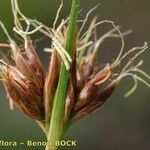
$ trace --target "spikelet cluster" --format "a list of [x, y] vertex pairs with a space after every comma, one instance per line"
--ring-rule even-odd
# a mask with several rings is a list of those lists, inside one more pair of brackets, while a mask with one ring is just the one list
[[[54, 96], [56, 91], [60, 74], [60, 67], [63, 62], [68, 70], [70, 70], [70, 78], [69, 78], [67, 94], [65, 102], [64, 115], [64, 126], [69, 122], [73, 123], [84, 117], [103, 105], [103, 104], [119, 85], [120, 81], [125, 77], [130, 76], [134, 81], [134, 85], [125, 96], [131, 95], [137, 87], [138, 81], [142, 82], [150, 88], [150, 84], [145, 79], [149, 80], [150, 76], [139, 68], [143, 64], [143, 60], [141, 60], [135, 64], [135, 59], [148, 49], [148, 44], [145, 42], [143, 46], [139, 47], [134, 47], [126, 52], [124, 53], [125, 44], [124, 40], [124, 36], [130, 33], [130, 30], [123, 33], [120, 30], [120, 26], [116, 26], [114, 22], [109, 20], [97, 21], [98, 19], [94, 17], [86, 31], [83, 30], [88, 21], [90, 15], [97, 7], [92, 8], [87, 14], [84, 20], [78, 20], [78, 28], [76, 31], [76, 37], [74, 40], [73, 56], [71, 57], [65, 50], [65, 44], [69, 17], [63, 19], [59, 25], [57, 25], [58, 19], [63, 5], [62, 1], [58, 10], [52, 27], [49, 27], [37, 20], [28, 18], [22, 14], [18, 6], [17, 0], [11, 0], [12, 10], [14, 17], [14, 26], [13, 31], [19, 35], [24, 41], [22, 45], [18, 45], [10, 36], [2, 22], [0, 22], [0, 25], [8, 38], [9, 43], [1, 43], [0, 47], [11, 49], [11, 64], [3, 57], [0, 61], [0, 72], [1, 82], [4, 86], [9, 96], [11, 107], [14, 105], [20, 110], [37, 121], [42, 128], [45, 128], [45, 124], [50, 121], [51, 113], [53, 105]], [[112, 61], [104, 63], [104, 65], [98, 65], [96, 61], [96, 56], [98, 52], [99, 48], [106, 38], [118, 38], [121, 42], [121, 48], [117, 57]], [[50, 53], [50, 57], [48, 70], [46, 72], [37, 54], [35, 46], [32, 41], [30, 35], [35, 33], [40, 32], [47, 36], [52, 41], [50, 47], [43, 50]], [[110, 25], [112, 28], [106, 33], [100, 37], [97, 36], [96, 29], [103, 24]], [[22, 25], [23, 21], [26, 25], [26, 29]], [[129, 60], [125, 64], [124, 60]], [[144, 80], [141, 75], [145, 78]]]

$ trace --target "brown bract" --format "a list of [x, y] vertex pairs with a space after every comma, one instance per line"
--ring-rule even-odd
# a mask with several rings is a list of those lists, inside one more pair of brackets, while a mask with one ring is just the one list
[[53, 101], [55, 94], [55, 92], [56, 90], [59, 77], [60, 65], [60, 61], [61, 61], [59, 56], [56, 51], [53, 51], [51, 55], [48, 71], [46, 74], [46, 76], [44, 86], [44, 100], [45, 116], [46, 122], [49, 122], [50, 120], [51, 113], [52, 109]]

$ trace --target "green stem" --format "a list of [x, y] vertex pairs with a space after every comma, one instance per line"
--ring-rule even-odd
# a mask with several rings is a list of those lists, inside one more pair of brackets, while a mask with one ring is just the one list
[[[57, 148], [55, 144], [55, 142], [60, 140], [62, 130], [64, 115], [64, 108], [66, 96], [67, 91], [67, 87], [69, 78], [70, 71], [68, 70], [66, 70], [64, 63], [62, 63], [60, 72], [60, 76], [54, 100], [51, 117], [50, 123], [49, 130], [47, 138], [48, 142], [49, 142], [53, 143], [51, 145], [46, 147], [46, 150], [56, 150]], [[79, 0], [73, 0], [72, 3], [71, 13], [70, 18], [67, 35], [66, 44], [65, 48], [67, 52], [71, 55], [72, 55], [73, 51], [73, 47], [75, 35], [75, 31], [77, 24], [77, 18], [78, 10]]]

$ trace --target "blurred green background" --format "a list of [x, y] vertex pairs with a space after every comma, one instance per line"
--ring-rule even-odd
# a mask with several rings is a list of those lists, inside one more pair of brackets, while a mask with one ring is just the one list
[[[100, 150], [150, 150], [150, 90], [142, 84], [140, 84], [137, 90], [133, 95], [126, 99], [124, 97], [125, 92], [132, 86], [132, 82], [130, 79], [126, 79], [121, 83], [119, 87], [112, 96], [105, 104], [103, 107], [88, 117], [73, 125], [67, 133], [65, 138], [77, 140], [77, 147], [67, 148], [63, 148], [61, 149], [82, 150], [89, 150], [93, 149]], [[88, 10], [100, 2], [101, 4], [99, 8], [94, 12], [100, 16], [100, 19], [110, 19], [115, 21], [117, 25], [121, 25], [123, 32], [129, 29], [133, 29], [134, 32], [126, 37], [126, 48], [129, 48], [133, 46], [142, 45], [144, 41], [150, 41], [150, 0], [100, 0], [102, 1], [94, 0], [81, 0], [81, 8], [83, 9], [82, 14], [85, 15]], [[5, 95], [4, 89], [1, 85], [0, 90], [0, 139], [7, 140], [24, 141], [29, 139], [36, 140], [45, 140], [45, 136], [37, 125], [28, 117], [17, 110], [11, 111], [8, 106], [8, 101]], [[47, 24], [51, 25], [60, 2], [59, 0], [18, 0], [20, 8], [25, 15], [31, 18], [35, 18]], [[10, 4], [10, 0], [0, 0], [0, 18], [4, 23], [10, 33], [12, 34], [13, 21]], [[110, 61], [112, 57], [117, 55], [118, 46], [118, 42], [107, 40], [105, 44], [101, 48], [101, 52], [98, 58], [99, 62]], [[150, 73], [149, 51], [148, 51], [140, 57], [145, 61], [143, 69]], [[42, 50], [42, 46], [48, 45], [47, 42], [38, 44], [39, 49], [38, 52], [45, 66], [47, 66], [47, 62], [44, 61], [47, 57]], [[61, 18], [66, 17], [69, 12], [71, 0], [64, 0], [65, 2], [63, 10], [61, 14]], [[31, 148], [20, 146], [15, 149], [17, 150], [25, 150], [29, 149], [38, 150], [45, 149], [39, 147]], [[7, 40], [0, 28], [0, 38], [1, 42]], [[102, 30], [97, 30], [100, 35]], [[7, 149], [1, 147], [0, 150]], [[14, 148], [6, 148], [11, 150]]]

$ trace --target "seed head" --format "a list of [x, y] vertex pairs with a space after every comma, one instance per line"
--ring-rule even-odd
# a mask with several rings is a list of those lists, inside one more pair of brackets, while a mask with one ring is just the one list
[[[0, 22], [0, 25], [8, 38], [9, 42], [0, 44], [0, 47], [11, 49], [11, 57], [13, 64], [5, 61], [4, 59], [0, 59], [0, 74], [1, 80], [9, 96], [9, 98], [17, 108], [42, 124], [42, 128], [45, 129], [50, 121], [53, 105], [54, 98], [56, 91], [58, 82], [60, 75], [60, 67], [62, 63], [66, 66], [66, 69], [70, 71], [70, 73], [66, 96], [64, 111], [64, 128], [69, 122], [73, 123], [84, 117], [103, 105], [104, 103], [111, 95], [119, 85], [120, 81], [125, 77], [129, 76], [133, 78], [134, 82], [134, 86], [125, 96], [131, 95], [137, 87], [138, 81], [140, 81], [149, 87], [150, 85], [146, 79], [149, 80], [150, 76], [139, 68], [143, 63], [143, 59], [136, 63], [135, 62], [140, 55], [148, 49], [148, 44], [145, 42], [143, 46], [134, 47], [126, 52], [124, 52], [125, 44], [124, 36], [128, 35], [132, 30], [122, 33], [119, 26], [116, 26], [114, 22], [109, 20], [98, 21], [97, 17], [94, 17], [86, 31], [83, 30], [88, 21], [90, 15], [97, 6], [89, 11], [84, 20], [78, 20], [78, 27], [74, 41], [73, 54], [71, 55], [65, 50], [66, 34], [68, 27], [68, 22], [70, 18], [63, 19], [59, 25], [58, 23], [59, 15], [63, 5], [63, 1], [58, 10], [52, 27], [47, 26], [37, 20], [28, 18], [23, 15], [19, 9], [17, 0], [11, 0], [12, 6], [12, 10], [14, 17], [14, 25], [13, 31], [23, 38], [24, 42], [18, 46], [16, 42], [10, 36], [2, 22]], [[121, 40], [121, 47], [118, 56], [109, 62], [105, 62], [101, 65], [97, 64], [96, 57], [101, 45], [103, 44], [106, 38], [116, 38]], [[50, 57], [48, 70], [44, 72], [44, 69], [37, 54], [36, 49], [31, 40], [30, 35], [36, 32], [41, 32], [49, 38], [51, 43], [50, 47], [44, 49], [45, 51], [51, 53]], [[112, 28], [102, 36], [98, 37], [96, 29], [103, 24], [110, 25]], [[26, 30], [21, 26], [23, 21], [26, 25]], [[127, 59], [127, 63], [123, 62]], [[33, 30], [30, 30], [32, 25]], [[144, 80], [141, 75], [145, 78]]]

